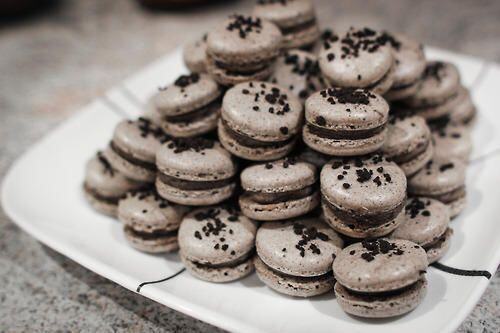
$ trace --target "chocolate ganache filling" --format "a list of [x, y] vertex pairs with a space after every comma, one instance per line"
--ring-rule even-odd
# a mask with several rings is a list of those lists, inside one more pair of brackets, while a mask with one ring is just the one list
[[173, 187], [178, 188], [184, 190], [208, 190], [223, 187], [230, 184], [234, 182], [234, 177], [230, 177], [225, 179], [208, 181], [194, 181], [181, 179], [164, 174], [159, 172], [158, 176], [159, 180], [164, 183]]
[[336, 140], [341, 140], [346, 139], [351, 140], [357, 140], [369, 138], [383, 131], [385, 127], [385, 124], [369, 129], [345, 130], [334, 130], [321, 127], [311, 123], [308, 123], [307, 125], [310, 132], [315, 135], [324, 138]]
[[219, 97], [207, 104], [197, 109], [187, 113], [173, 116], [165, 116], [164, 119], [169, 122], [174, 123], [188, 123], [200, 119], [204, 118], [214, 113], [219, 111], [221, 105], [222, 97]]
[[129, 233], [134, 235], [135, 237], [140, 238], [144, 240], [155, 240], [159, 238], [168, 237], [172, 237], [177, 236], [178, 230], [169, 230], [171, 231], [157, 230], [150, 232], [138, 231], [129, 226], [125, 226], [125, 231]]
[[93, 197], [97, 200], [102, 202], [115, 205], [119, 203], [117, 202], [124, 197], [123, 195], [119, 196], [105, 196], [99, 193], [93, 188], [92, 188], [86, 183], [83, 184], [85, 192], [92, 196]]
[[250, 251], [239, 258], [235, 260], [231, 261], [227, 263], [214, 264], [206, 263], [201, 263], [193, 260], [189, 260], [199, 269], [211, 269], [228, 268], [232, 268], [244, 263], [253, 257], [255, 253], [255, 248]]
[[287, 201], [297, 200], [305, 198], [313, 194], [316, 189], [316, 185], [312, 185], [299, 189], [290, 191], [274, 193], [267, 193], [259, 192], [245, 191], [245, 194], [249, 196], [252, 200], [260, 204], [272, 204], [279, 203]]
[[141, 160], [131, 155], [130, 153], [126, 152], [119, 147], [112, 140], [110, 143], [110, 148], [118, 155], [132, 164], [142, 167], [149, 170], [155, 171], [156, 167], [155, 163], [153, 163]]
[[315, 18], [311, 18], [313, 19], [304, 22], [300, 24], [293, 26], [284, 28], [280, 28], [281, 31], [283, 35], [291, 34], [296, 33], [314, 26], [316, 24], [316, 20]]
[[282, 141], [268, 142], [257, 140], [246, 135], [235, 131], [229, 127], [224, 119], [222, 119], [222, 124], [224, 127], [224, 129], [229, 136], [240, 144], [244, 146], [252, 148], [271, 147], [282, 147], [292, 142], [295, 138], [291, 137], [289, 139]]
[[326, 205], [330, 212], [340, 220], [345, 223], [359, 228], [374, 227], [379, 226], [388, 222], [395, 219], [405, 206], [405, 200], [393, 208], [383, 212], [375, 213], [368, 213], [364, 214], [350, 210], [344, 210], [337, 207], [331, 203], [323, 196], [323, 201]]

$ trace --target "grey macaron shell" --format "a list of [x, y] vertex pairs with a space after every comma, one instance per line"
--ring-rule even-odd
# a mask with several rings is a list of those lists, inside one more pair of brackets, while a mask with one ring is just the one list
[[252, 147], [248, 147], [241, 144], [231, 136], [230, 136], [220, 120], [219, 119], [218, 129], [218, 136], [224, 147], [234, 155], [244, 159], [255, 161], [269, 161], [284, 157], [292, 151], [296, 140], [292, 140], [287, 144], [279, 146]]
[[[270, 267], [280, 272], [294, 276], [309, 277], [319, 276], [330, 272], [333, 259], [341, 250], [343, 246], [343, 241], [338, 234], [317, 218], [308, 218], [282, 222], [269, 222], [262, 225], [257, 232], [256, 243], [257, 254], [262, 261]], [[299, 223], [308, 228], [316, 228], [316, 230], [328, 236], [328, 240], [322, 240], [317, 238], [304, 245], [305, 251], [302, 257], [301, 252], [296, 246], [302, 238], [302, 234], [297, 234], [294, 229], [295, 223]], [[310, 244], [314, 244], [320, 251], [320, 253], [313, 253], [310, 248]]]
[[422, 44], [419, 43], [402, 34], [393, 34], [393, 37], [400, 43], [399, 48], [393, 48], [395, 61], [393, 88], [409, 85], [413, 87], [413, 90], [401, 89], [392, 89], [388, 92], [387, 97], [392, 100], [408, 97], [410, 92], [416, 92], [420, 79], [426, 67], [426, 60]]
[[[234, 212], [230, 212], [226, 209], [221, 207], [209, 207], [195, 210], [186, 215], [182, 221], [178, 234], [179, 240], [179, 245], [183, 256], [189, 260], [202, 264], [220, 265], [225, 264], [229, 264], [234, 262], [250, 253], [254, 247], [255, 237], [257, 230], [257, 223], [242, 215]], [[212, 209], [220, 212], [216, 216], [224, 226], [220, 228], [217, 233], [211, 231], [207, 236], [206, 231], [207, 224], [215, 224], [214, 219], [205, 217], [201, 221], [196, 218], [200, 213], [205, 214]], [[223, 249], [223, 244], [228, 246], [226, 250]], [[233, 221], [232, 216], [236, 216], [237, 220]]]
[[309, 0], [291, 0], [283, 2], [280, 1], [254, 5], [253, 14], [256, 16], [271, 21], [281, 28], [290, 28], [305, 23], [314, 19], [315, 17], [315, 12], [313, 3]]
[[382, 292], [396, 290], [410, 285], [422, 278], [422, 273], [426, 271], [428, 264], [426, 253], [424, 249], [411, 241], [396, 239], [387, 241], [395, 244], [403, 253], [399, 255], [395, 255], [392, 251], [376, 254], [370, 262], [362, 258], [362, 254], [370, 252], [363, 247], [362, 243], [355, 243], [343, 249], [333, 263], [333, 271], [338, 283], [351, 290], [368, 293], [373, 292]]
[[168, 134], [174, 137], [181, 138], [193, 137], [205, 134], [216, 129], [220, 113], [220, 110], [216, 110], [201, 118], [184, 122], [173, 122], [163, 121], [161, 124], [162, 129]]
[[[221, 117], [231, 129], [257, 140], [268, 142], [287, 140], [299, 132], [303, 114], [301, 102], [289, 91], [274, 84], [255, 81], [251, 82], [238, 84], [227, 91], [223, 99], [222, 110]], [[277, 103], [271, 104], [261, 95], [256, 103], [254, 94], [259, 93], [263, 90], [267, 93], [271, 93], [272, 88], [278, 88], [282, 94], [287, 96], [286, 102], [290, 105], [290, 111], [280, 115], [276, 112], [272, 113], [268, 112], [269, 107], [273, 107], [277, 110], [283, 107]], [[286, 134], [279, 129], [284, 127], [288, 129]], [[260, 111], [253, 111], [254, 106], [258, 107]], [[246, 94], [242, 91], [250, 91]]]
[[85, 197], [94, 209], [106, 215], [115, 216], [118, 204], [99, 199], [96, 195], [114, 200], [123, 196], [126, 192], [144, 187], [144, 183], [132, 180], [126, 177], [117, 170], [109, 169], [100, 162], [97, 156], [95, 156], [87, 162], [85, 170], [84, 189]]
[[114, 131], [112, 140], [115, 145], [123, 151], [138, 159], [148, 162], [153, 163], [155, 162], [156, 151], [157, 151], [161, 144], [159, 140], [153, 135], [149, 135], [143, 136], [137, 121], [123, 120], [116, 127]]
[[467, 125], [471, 124], [476, 115], [477, 111], [469, 92], [465, 87], [461, 86], [459, 89], [457, 98], [459, 101], [455, 107], [452, 110], [450, 114], [450, 119], [451, 123], [459, 125]]
[[206, 47], [207, 49], [206, 40], [206, 34], [201, 39], [190, 42], [185, 45], [183, 49], [183, 58], [184, 62], [190, 71], [198, 73], [206, 73]]
[[431, 132], [424, 118], [417, 116], [410, 116], [403, 118], [396, 118], [388, 123], [388, 129], [386, 139], [381, 150], [387, 157], [391, 158], [399, 156], [404, 156], [420, 150], [426, 147], [423, 151], [410, 160], [398, 164], [408, 176], [413, 174], [424, 166], [432, 157], [433, 149], [431, 141]]
[[180, 179], [192, 181], [210, 181], [226, 179], [235, 175], [237, 168], [230, 154], [216, 141], [213, 147], [198, 152], [191, 149], [176, 153], [176, 150], [173, 146], [171, 149], [168, 141], [166, 144], [162, 145], [157, 154], [157, 166], [160, 172], [173, 177]]
[[[278, 58], [275, 66], [275, 70], [270, 79], [270, 81], [288, 89], [303, 101], [311, 94], [325, 87], [326, 83], [322, 76], [319, 72], [314, 73], [314, 65], [317, 61], [316, 56], [311, 53], [297, 49], [293, 49]], [[312, 64], [311, 68], [306, 69], [306, 64]], [[291, 61], [288, 59], [296, 57], [296, 61]]]
[[173, 116], [188, 113], [208, 104], [220, 96], [221, 92], [217, 83], [209, 76], [205, 74], [200, 74], [199, 80], [186, 86], [179, 86], [174, 83], [161, 90], [153, 97], [154, 103], [158, 111], [165, 116]]
[[340, 283], [336, 283], [334, 289], [337, 301], [344, 311], [353, 315], [366, 318], [384, 318], [397, 316], [409, 312], [418, 306], [426, 295], [427, 291], [427, 280], [422, 278], [403, 292], [388, 296], [374, 297], [353, 293], [344, 287]]
[[450, 125], [433, 133], [434, 151], [434, 155], [442, 159], [451, 158], [457, 158], [467, 163], [473, 148], [472, 144], [472, 140], [470, 132], [465, 126]]
[[437, 244], [434, 245], [426, 250], [429, 264], [431, 264], [437, 261], [443, 257], [448, 251], [450, 247], [451, 243], [451, 239], [453, 235], [453, 229], [447, 228], [444, 233], [439, 240]]
[[[366, 87], [371, 85], [384, 78], [390, 71], [394, 61], [392, 50], [389, 45], [380, 46], [375, 52], [368, 52], [361, 49], [358, 57], [348, 56], [343, 59], [341, 58], [342, 52], [342, 37], [337, 41], [330, 44], [332, 46], [328, 49], [323, 49], [319, 55], [319, 64], [322, 71], [326, 78], [330, 81], [333, 86], [348, 87]], [[384, 93], [392, 84], [392, 77], [389, 86], [380, 93]], [[333, 54], [334, 59], [329, 61], [329, 54]]]
[[[266, 20], [261, 20], [261, 28], [259, 34], [255, 30], [248, 33], [245, 38], [241, 38], [237, 29], [231, 31], [226, 28], [234, 21], [234, 18], [229, 18], [217, 26], [208, 33], [207, 42], [207, 54], [214, 59], [229, 64], [244, 64], [270, 60], [278, 55], [279, 49], [282, 39], [282, 35], [278, 27]], [[254, 21], [257, 18], [253, 17]]]
[[337, 232], [352, 238], [359, 239], [381, 237], [390, 234], [404, 219], [404, 211], [400, 212], [394, 219], [380, 225], [374, 226], [356, 226], [350, 225], [336, 216], [324, 200], [322, 202], [323, 214], [326, 223], [332, 227]]
[[[269, 163], [257, 164], [244, 169], [241, 174], [241, 186], [247, 191], [269, 193], [276, 193], [297, 190], [313, 184], [317, 181], [318, 176], [315, 165], [305, 162], [298, 162], [290, 164], [284, 160], [279, 160]], [[282, 166], [285, 161], [287, 164], [287, 169]]]
[[214, 283], [222, 283], [234, 281], [244, 277], [248, 275], [254, 271], [254, 267], [253, 258], [251, 257], [243, 261], [243, 262], [228, 266], [212, 267], [201, 266], [187, 258], [181, 250], [180, 253], [180, 257], [183, 263], [191, 275], [192, 275], [199, 279]]
[[129, 193], [124, 199], [120, 200], [118, 208], [118, 217], [122, 223], [136, 231], [141, 232], [170, 231], [177, 230], [184, 215], [190, 208], [170, 203], [150, 193], [145, 192]]
[[[448, 99], [457, 93], [460, 83], [460, 76], [456, 66], [447, 62], [442, 62], [443, 66], [439, 72], [439, 80], [432, 75], [424, 76], [420, 88], [416, 94], [405, 100], [405, 103], [412, 107], [426, 107], [430, 105], [437, 105], [443, 103]], [[438, 62], [434, 61], [427, 62], [427, 67], [433, 66]]]
[[323, 294], [331, 290], [335, 282], [334, 281], [333, 275], [316, 278], [293, 276], [285, 274], [281, 274], [268, 266], [257, 256], [256, 256], [254, 260], [255, 269], [259, 279], [272, 289], [283, 294], [296, 297], [310, 297]]
[[[415, 212], [407, 207], [404, 220], [402, 222], [394, 231], [391, 235], [391, 238], [400, 239], [404, 239], [412, 241], [424, 247], [435, 241], [444, 234], [448, 227], [450, 216], [448, 207], [439, 201], [431, 198], [420, 197], [418, 200], [424, 203], [425, 207]], [[415, 199], [408, 199], [410, 204]], [[422, 212], [427, 212], [430, 214], [424, 213]]]
[[[372, 93], [368, 104], [339, 103], [338, 98], [327, 95], [323, 97], [325, 90], [314, 93], [306, 100], [305, 107], [305, 117], [307, 122], [323, 128], [334, 130], [347, 130], [371, 129], [385, 124], [388, 120], [389, 106], [387, 102], [380, 95]], [[325, 124], [320, 125], [316, 123], [319, 116], [325, 120]], [[332, 97], [336, 103], [332, 104], [327, 100]]]
[[[455, 158], [446, 159], [440, 158], [433, 158], [426, 166], [409, 179], [408, 184], [408, 192], [415, 195], [430, 196], [441, 195], [457, 189], [465, 185], [466, 165], [461, 161]], [[448, 168], [449, 165], [453, 165], [453, 167]]]
[[274, 69], [274, 65], [269, 63], [269, 65], [256, 70], [252, 72], [244, 73], [240, 73], [222, 68], [218, 67], [214, 60], [210, 57], [207, 61], [207, 70], [211, 77], [220, 84], [224, 86], [232, 86], [241, 83], [251, 81], [263, 81], [267, 79], [273, 73]]
[[[320, 174], [321, 191], [324, 197], [331, 204], [346, 211], [350, 211], [364, 214], [369, 213], [385, 212], [393, 209], [400, 205], [406, 198], [406, 191], [407, 183], [405, 173], [394, 163], [383, 160], [375, 164], [367, 159], [362, 167], [356, 167], [352, 161], [345, 164], [351, 169], [346, 170], [343, 166], [333, 169], [332, 162], [325, 165]], [[356, 170], [364, 168], [373, 173], [371, 179], [363, 182], [359, 182]], [[372, 180], [378, 176], [381, 182], [381, 186], [379, 186]], [[388, 174], [391, 178], [390, 181], [386, 180], [384, 174]], [[381, 167], [383, 168], [383, 173], [376, 170]], [[344, 183], [350, 184], [349, 188], [344, 187]], [[343, 176], [342, 181], [338, 179], [339, 175]]]

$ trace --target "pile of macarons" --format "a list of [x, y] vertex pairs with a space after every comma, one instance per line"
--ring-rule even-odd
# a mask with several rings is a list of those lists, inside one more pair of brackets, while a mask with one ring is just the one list
[[193, 277], [212, 282], [234, 281], [255, 272], [261, 281], [276, 292], [297, 297], [309, 297], [331, 292], [347, 313], [362, 317], [379, 318], [404, 314], [415, 308], [425, 296], [427, 288], [426, 267], [443, 257], [448, 250], [453, 233], [450, 223], [466, 206], [465, 174], [472, 147], [470, 133], [476, 114], [476, 109], [455, 65], [450, 62], [426, 60], [423, 45], [404, 35], [367, 28], [351, 28], [344, 32], [320, 31], [312, 2], [308, 0], [258, 0], [251, 15], [233, 15], [184, 48], [184, 60], [189, 72], [158, 88], [144, 107], [144, 116], [117, 124], [109, 144], [88, 161], [83, 188], [86, 198], [97, 211], [118, 218], [122, 223], [125, 237], [133, 248], [148, 253], [179, 251], [182, 262]]

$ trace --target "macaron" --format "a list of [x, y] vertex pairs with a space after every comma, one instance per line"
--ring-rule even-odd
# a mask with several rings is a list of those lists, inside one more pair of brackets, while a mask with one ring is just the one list
[[145, 191], [137, 191], [129, 192], [124, 199], [120, 200], [118, 207], [118, 218], [123, 224], [125, 237], [133, 247], [141, 251], [151, 253], [172, 252], [178, 250], [177, 232], [184, 214], [188, 211], [187, 207], [173, 204], [160, 197], [153, 188]]
[[473, 148], [471, 135], [469, 129], [461, 125], [454, 125], [450, 123], [448, 125], [436, 128], [433, 130], [432, 139], [434, 143], [434, 156], [444, 159], [457, 158], [466, 163], [468, 162]]
[[320, 199], [318, 182], [318, 173], [315, 166], [306, 162], [298, 161], [294, 158], [286, 158], [284, 159], [250, 166], [243, 170], [240, 176], [241, 180], [241, 186], [245, 192], [239, 198], [239, 204], [243, 214], [255, 220], [270, 221], [292, 218], [306, 214], [318, 206]]
[[252, 16], [232, 15], [231, 17], [220, 24], [208, 33], [207, 42], [207, 72], [220, 84], [228, 86], [243, 82], [254, 80], [264, 80], [268, 78], [272, 72], [273, 68], [272, 66], [279, 53], [282, 40], [282, 35], [278, 27], [266, 20]]
[[238, 84], [228, 90], [224, 96], [222, 105], [221, 118], [218, 128], [219, 138], [223, 146], [233, 154], [241, 158], [254, 161], [267, 161], [282, 158], [292, 150], [301, 128], [303, 116], [302, 103], [290, 91], [275, 84], [255, 81]]
[[451, 218], [456, 217], [466, 206], [466, 190], [465, 186], [466, 172], [466, 164], [460, 160], [455, 158], [449, 158], [435, 157], [426, 164], [427, 165], [408, 180], [408, 191], [411, 195], [428, 197], [439, 200], [448, 206], [450, 210], [450, 214]]
[[449, 116], [450, 122], [457, 125], [461, 125], [469, 127], [473, 124], [476, 117], [477, 111], [476, 107], [471, 97], [468, 89], [462, 86], [458, 90], [458, 101], [452, 110]]
[[99, 151], [87, 162], [85, 170], [85, 177], [83, 186], [85, 197], [92, 207], [100, 213], [112, 216], [116, 216], [117, 207], [119, 201], [128, 191], [135, 190], [145, 187], [145, 183], [132, 180], [126, 177], [121, 173], [113, 168], [106, 157]]
[[313, 94], [305, 102], [305, 117], [306, 123], [303, 129], [303, 140], [311, 148], [325, 154], [335, 156], [353, 156], [367, 154], [375, 151], [382, 147], [386, 136], [386, 124], [388, 120], [389, 106], [385, 100], [379, 95], [364, 89], [348, 88], [328, 88]]
[[253, 272], [254, 268], [253, 261], [257, 224], [231, 207], [214, 206], [201, 208], [195, 210], [185, 216], [181, 223], [178, 235], [181, 259], [187, 269], [194, 277], [211, 282], [227, 282], [239, 279]]
[[408, 98], [403, 100], [403, 103], [420, 115], [428, 120], [436, 119], [450, 114], [453, 109], [458, 105], [460, 101], [458, 92], [460, 85], [460, 76], [457, 67], [451, 63], [439, 61], [429, 61], [426, 65], [419, 90], [414, 94]]
[[169, 201], [180, 204], [194, 206], [203, 206], [219, 203], [228, 198], [232, 195], [236, 187], [235, 178], [237, 167], [231, 156], [218, 142], [200, 137], [195, 138], [186, 138], [172, 139], [160, 147], [156, 156], [158, 171], [158, 176], [156, 180], [156, 187], [160, 195]]
[[427, 282], [424, 275], [428, 265], [426, 252], [422, 247], [408, 240], [390, 239], [379, 239], [375, 240], [366, 240], [362, 242], [353, 244], [343, 249], [334, 261], [333, 266], [334, 275], [337, 281], [334, 289], [337, 301], [343, 310], [348, 313], [356, 316], [368, 318], [383, 318], [397, 316], [409, 312], [418, 306], [426, 295], [427, 287]]
[[383, 96], [389, 100], [400, 100], [411, 96], [417, 92], [421, 82], [421, 78], [426, 66], [426, 60], [424, 52], [423, 44], [420, 43], [404, 35], [387, 33], [392, 39], [391, 44], [393, 51], [395, 60], [394, 69], [394, 81], [389, 91]]
[[300, 50], [289, 50], [279, 57], [276, 63], [275, 70], [270, 79], [271, 82], [283, 87], [287, 88], [303, 102], [312, 94], [326, 87], [326, 83], [320, 71], [316, 56], [308, 52]]
[[343, 241], [338, 234], [317, 218], [303, 218], [294, 220], [264, 223], [257, 231], [256, 242], [257, 257], [255, 259], [255, 268], [259, 279], [272, 289], [283, 294], [299, 297], [310, 297], [323, 294], [333, 289], [334, 281], [332, 270], [332, 264], [343, 248]]
[[153, 182], [156, 176], [156, 169], [155, 160], [156, 152], [163, 142], [168, 141], [168, 136], [161, 129], [146, 118], [139, 118], [136, 120], [122, 120], [115, 128], [112, 139], [108, 147], [103, 153], [113, 168], [117, 170], [127, 177], [136, 181]]
[[439, 260], [448, 251], [453, 230], [448, 227], [450, 220], [449, 210], [447, 206], [439, 201], [434, 199], [422, 197], [414, 197], [407, 200], [405, 208], [405, 215], [404, 219], [401, 223], [393, 232], [390, 237], [394, 239], [403, 239], [411, 241], [421, 246], [426, 251], [429, 264]]
[[222, 92], [218, 85], [212, 78], [205, 74], [192, 73], [188, 75], [182, 75], [176, 79], [174, 83], [166, 87], [162, 87], [158, 93], [153, 97], [153, 101], [157, 110], [163, 117], [161, 124], [164, 131], [171, 136], [180, 137], [192, 137], [207, 133], [215, 129], [219, 118], [222, 96]]
[[407, 182], [405, 174], [394, 162], [388, 162], [381, 154], [350, 159], [334, 159], [322, 168], [320, 178], [323, 211], [326, 222], [338, 232], [353, 238], [381, 237], [388, 234], [400, 224], [404, 216], [403, 210], [406, 199]]
[[191, 72], [198, 73], [206, 73], [206, 66], [207, 58], [206, 54], [207, 42], [207, 34], [204, 34], [201, 38], [190, 42], [185, 45], [183, 49], [183, 59], [186, 66]]
[[392, 48], [390, 44], [393, 40], [385, 33], [378, 32], [369, 28], [350, 28], [342, 37], [334, 36], [324, 43], [324, 48], [319, 54], [319, 65], [326, 79], [335, 87], [365, 88], [379, 94], [383, 94], [391, 88], [394, 78], [394, 58]]
[[258, 0], [253, 10], [253, 15], [271, 21], [279, 27], [283, 36], [282, 46], [284, 49], [301, 48], [306, 48], [312, 46], [319, 37], [320, 33], [317, 21], [313, 2], [310, 0], [282, 0], [278, 1], [272, 0]]
[[407, 176], [414, 174], [419, 170], [424, 167], [427, 162], [432, 158], [434, 150], [431, 138], [431, 132], [424, 118], [417, 115], [394, 114], [389, 121], [386, 139], [381, 150], [386, 157], [397, 163]]

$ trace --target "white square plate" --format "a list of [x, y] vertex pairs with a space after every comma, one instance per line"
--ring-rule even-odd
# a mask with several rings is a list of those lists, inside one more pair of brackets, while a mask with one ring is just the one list
[[[81, 191], [85, 163], [90, 156], [107, 144], [116, 123], [126, 116], [134, 117], [139, 115], [147, 99], [159, 86], [172, 81], [185, 70], [181, 58], [181, 51], [177, 50], [149, 66], [85, 108], [38, 143], [12, 166], [3, 182], [2, 199], [5, 211], [24, 230], [42, 242], [91, 270], [133, 291], [143, 282], [161, 279], [177, 273], [183, 267], [177, 256], [148, 255], [134, 250], [125, 242], [119, 222], [96, 213], [86, 204]], [[478, 301], [489, 281], [483, 276], [469, 277], [451, 275], [430, 267], [428, 271], [429, 288], [427, 296], [419, 307], [408, 315], [388, 320], [359, 320], [345, 314], [339, 307], [332, 294], [305, 300], [282, 296], [265, 287], [254, 275], [233, 283], [213, 284], [197, 280], [185, 272], [165, 282], [143, 286], [140, 292], [144, 296], [187, 314], [231, 331], [302, 332], [313, 329], [314, 332], [414, 332], [451, 332], [457, 328]], [[467, 269], [480, 269], [494, 273], [500, 260], [500, 224], [497, 220], [497, 207], [500, 196], [500, 155], [488, 154], [500, 148], [500, 119], [496, 113], [497, 88], [500, 83], [500, 67], [473, 58], [431, 48], [428, 57], [453, 60], [460, 68], [464, 84], [472, 88], [475, 101], [479, 109], [479, 118], [473, 136], [475, 147], [467, 181], [469, 200], [467, 210], [451, 224], [455, 231], [450, 251], [442, 261], [446, 265]]]

